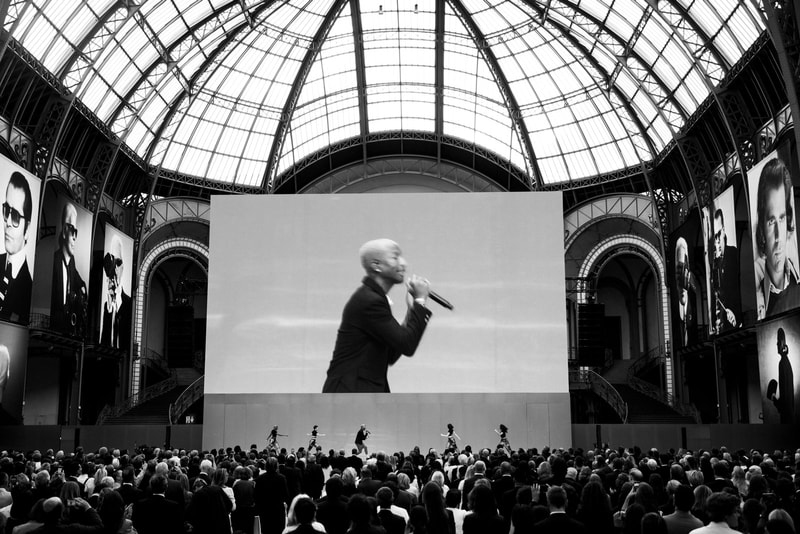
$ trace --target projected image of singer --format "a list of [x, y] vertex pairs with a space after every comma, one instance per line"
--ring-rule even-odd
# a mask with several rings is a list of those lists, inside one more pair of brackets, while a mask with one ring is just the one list
[[[352, 392], [390, 392], [387, 375], [389, 366], [395, 364], [402, 355], [413, 356], [419, 344], [432, 312], [425, 305], [430, 293], [428, 281], [414, 274], [406, 280], [406, 263], [398, 244], [388, 239], [377, 239], [365, 243], [359, 251], [361, 263], [366, 273], [361, 285], [355, 292], [345, 306], [326, 380], [322, 393]], [[405, 282], [407, 287], [406, 299], [408, 310], [403, 324], [398, 323], [392, 315], [388, 294], [392, 287]]]

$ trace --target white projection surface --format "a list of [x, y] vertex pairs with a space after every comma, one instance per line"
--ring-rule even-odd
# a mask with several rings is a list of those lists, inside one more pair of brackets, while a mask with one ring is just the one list
[[[429, 278], [432, 289], [454, 303], [454, 312], [428, 301], [433, 314], [414, 357], [402, 357], [389, 370], [388, 378], [392, 393], [568, 393], [563, 214], [561, 192], [525, 193], [462, 193], [212, 196], [205, 394], [280, 393], [321, 393], [344, 306], [365, 275], [357, 257], [361, 244], [374, 238], [390, 238], [398, 243], [408, 264], [407, 272]], [[405, 287], [399, 284], [389, 292], [394, 315], [401, 323], [406, 313]]]

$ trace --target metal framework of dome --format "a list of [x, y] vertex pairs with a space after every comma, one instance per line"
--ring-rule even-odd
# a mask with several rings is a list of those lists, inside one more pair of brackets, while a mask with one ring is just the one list
[[132, 150], [152, 167], [212, 181], [271, 191], [280, 174], [326, 146], [383, 132], [417, 132], [454, 139], [494, 154], [521, 169], [535, 186], [567, 184], [637, 166], [655, 159], [765, 29], [762, 14], [755, 2], [730, 0], [281, 0], [29, 0], [10, 3], [11, 18], [5, 29]]

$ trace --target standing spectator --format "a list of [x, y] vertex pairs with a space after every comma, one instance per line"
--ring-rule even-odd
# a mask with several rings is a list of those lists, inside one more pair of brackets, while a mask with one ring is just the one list
[[235, 532], [240, 531], [246, 534], [252, 534], [254, 518], [256, 514], [254, 497], [255, 493], [255, 484], [252, 478], [252, 472], [248, 467], [239, 466], [234, 469], [234, 476], [235, 480], [232, 488], [235, 501], [235, 506], [232, 512], [232, 527]]
[[567, 500], [567, 495], [565, 490], [560, 486], [553, 486], [549, 488], [546, 495], [550, 514], [547, 518], [535, 524], [534, 529], [537, 534], [582, 534], [586, 532], [584, 524], [570, 517], [566, 514]]
[[256, 511], [260, 518], [262, 534], [281, 534], [285, 526], [285, 517], [289, 499], [286, 478], [278, 472], [278, 460], [274, 457], [269, 457], [266, 463], [266, 471], [256, 479], [254, 496]]
[[702, 484], [694, 488], [694, 492], [695, 502], [691, 510], [692, 514], [699, 519], [706, 525], [710, 522], [706, 508], [707, 500], [712, 493], [708, 487]]
[[[220, 484], [219, 473], [223, 469], [219, 469], [212, 472], [212, 484], [202, 488], [194, 494], [186, 512], [187, 521], [192, 525], [192, 533], [197, 534], [226, 534], [231, 532], [230, 515], [233, 506], [232, 498], [227, 495]], [[224, 473], [224, 479], [228, 474]]]
[[694, 493], [690, 487], [682, 484], [675, 490], [674, 497], [675, 512], [664, 517], [667, 528], [668, 534], [687, 534], [693, 530], [703, 526], [703, 522], [691, 513], [695, 500]]
[[580, 504], [578, 508], [577, 519], [585, 525], [592, 525], [593, 532], [600, 534], [614, 534], [613, 517], [609, 498], [600, 482], [588, 482], [582, 491]]
[[327, 481], [325, 486], [326, 496], [319, 501], [317, 509], [317, 518], [324, 526], [328, 534], [345, 534], [349, 525], [347, 507], [348, 499], [342, 496], [342, 491], [343, 485], [340, 478], [334, 476]]
[[725, 492], [719, 492], [710, 494], [707, 500], [707, 511], [709, 522], [706, 526], [694, 530], [692, 534], [718, 534], [726, 532], [735, 532], [734, 527], [738, 526], [738, 520], [740, 512], [740, 500], [735, 496]]
[[302, 476], [302, 489], [310, 498], [315, 500], [320, 498], [325, 479], [322, 468], [317, 462], [315, 454], [309, 453], [307, 457], [307, 464]]
[[103, 525], [103, 534], [133, 534], [133, 529], [132, 520], [124, 518], [125, 506], [122, 496], [117, 492], [107, 488], [100, 491], [98, 512], [101, 518]]
[[294, 514], [296, 525], [290, 532], [297, 534], [312, 534], [325, 533], [324, 527], [319, 523], [315, 521], [316, 506], [312, 500], [303, 494], [300, 498], [293, 502]]
[[641, 534], [668, 534], [667, 527], [661, 515], [656, 512], [649, 512], [642, 518], [641, 525]]
[[446, 509], [441, 486], [437, 483], [432, 481], [426, 484], [423, 488], [421, 499], [427, 515], [427, 524], [429, 534], [455, 534], [455, 525], [453, 513]]
[[394, 496], [391, 489], [387, 487], [381, 487], [376, 493], [376, 498], [378, 505], [378, 515], [380, 522], [387, 534], [404, 534], [406, 527], [406, 523], [405, 519], [394, 513], [391, 509], [393, 498]]
[[350, 500], [347, 505], [347, 515], [352, 525], [348, 532], [350, 534], [386, 534], [386, 530], [381, 527], [372, 524], [373, 509], [365, 495], [355, 494]]
[[[476, 485], [469, 494], [469, 507], [473, 512], [464, 518], [463, 529], [463, 534], [506, 534], [505, 525], [502, 517], [497, 512], [497, 508], [492, 491], [489, 486], [481, 485]], [[566, 496], [563, 501], [566, 503]]]
[[133, 505], [132, 522], [139, 534], [172, 534], [183, 531], [184, 510], [178, 503], [166, 499], [165, 494], [167, 487], [167, 479], [162, 475], [152, 475], [149, 482], [151, 492], [150, 496], [140, 500]]

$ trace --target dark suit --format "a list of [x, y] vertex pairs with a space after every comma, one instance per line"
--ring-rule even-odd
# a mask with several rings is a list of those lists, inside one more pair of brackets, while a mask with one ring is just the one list
[[388, 509], [381, 509], [378, 513], [381, 525], [385, 529], [387, 534], [403, 534], [405, 531], [405, 520], [401, 517], [395, 514]]
[[[74, 256], [66, 265], [66, 278], [64, 273], [65, 257], [60, 248], [55, 251], [53, 265], [53, 270], [51, 290], [50, 325], [52, 330], [66, 334], [82, 334], [83, 330], [86, 311], [86, 286], [75, 265]], [[74, 327], [72, 321], [73, 313], [75, 321]], [[77, 297], [82, 293], [84, 298]], [[68, 288], [65, 294], [65, 287]]]
[[288, 496], [288, 491], [285, 477], [279, 473], [271, 473], [267, 472], [259, 476], [255, 482], [254, 499], [257, 513], [261, 520], [261, 529], [263, 534], [281, 533], [285, 526], [285, 520], [286, 508], [290, 502]]
[[132, 521], [139, 534], [172, 534], [183, 531], [183, 524], [184, 510], [178, 503], [168, 500], [162, 495], [153, 495], [139, 501], [133, 505]]
[[117, 313], [118, 317], [118, 330], [115, 337], [117, 339], [112, 339], [112, 327], [114, 320], [113, 314], [107, 311], [104, 303], [103, 308], [103, 321], [100, 342], [102, 344], [125, 350], [129, 350], [130, 340], [132, 305], [131, 298], [123, 291], [121, 295], [121, 304]]
[[325, 526], [327, 534], [345, 534], [350, 524], [350, 520], [347, 511], [347, 499], [343, 497], [332, 499], [326, 497], [317, 502], [317, 510], [316, 519]]
[[584, 534], [587, 532], [585, 526], [580, 522], [570, 517], [565, 513], [551, 513], [547, 518], [535, 524], [534, 531], [538, 534]]
[[390, 392], [387, 375], [388, 367], [396, 362], [402, 354], [412, 357], [420, 341], [432, 312], [416, 302], [408, 310], [404, 323], [400, 324], [394, 319], [386, 295], [377, 283], [366, 276], [344, 308], [335, 346], [322, 393], [349, 392]]
[[[27, 260], [25, 260], [22, 265], [15, 278], [9, 280], [5, 298], [0, 300], [0, 320], [10, 321], [26, 325], [29, 321], [30, 306], [31, 302], [32, 278], [28, 266]], [[4, 271], [7, 259], [7, 254], [0, 254], [0, 278], [5, 275]], [[25, 254], [24, 249], [17, 254]]]
[[121, 495], [126, 506], [130, 504], [133, 504], [144, 498], [145, 495], [143, 491], [137, 488], [132, 484], [125, 483], [120, 486], [116, 491]]
[[193, 526], [192, 532], [198, 534], [215, 534], [231, 532], [230, 514], [232, 509], [232, 502], [220, 486], [213, 485], [204, 487], [194, 493], [190, 504], [186, 511], [187, 519]]

